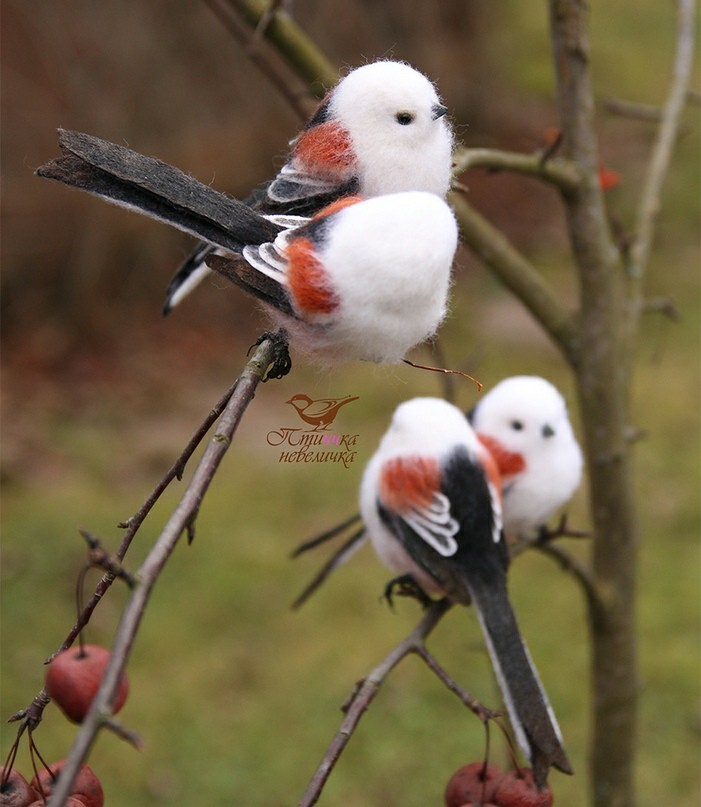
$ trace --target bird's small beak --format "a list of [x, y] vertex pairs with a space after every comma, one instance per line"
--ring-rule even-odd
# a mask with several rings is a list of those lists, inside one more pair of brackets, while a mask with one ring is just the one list
[[447, 107], [440, 104], [434, 104], [431, 109], [432, 115], [432, 119], [436, 120], [440, 118], [446, 114], [448, 110]]
[[555, 431], [549, 424], [545, 424], [542, 428], [542, 434], [544, 438], [549, 438], [555, 435]]

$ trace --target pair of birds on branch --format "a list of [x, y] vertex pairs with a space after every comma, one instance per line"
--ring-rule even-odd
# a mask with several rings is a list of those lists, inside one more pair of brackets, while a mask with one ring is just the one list
[[[387, 364], [402, 361], [410, 349], [434, 335], [446, 313], [458, 232], [455, 216], [445, 201], [451, 182], [453, 137], [444, 106], [432, 82], [405, 63], [383, 60], [352, 70], [332, 89], [292, 143], [286, 162], [275, 178], [242, 202], [223, 195], [159, 161], [84, 134], [60, 131], [59, 141], [63, 154], [36, 172], [169, 223], [198, 237], [203, 243], [172, 279], [163, 311], [170, 311], [212, 271], [222, 274], [261, 303], [293, 347], [331, 365], [355, 359]], [[557, 391], [553, 413], [551, 390], [536, 384], [524, 398], [509, 399], [502, 416], [526, 439], [523, 449], [513, 450], [479, 438], [462, 411], [439, 399], [417, 399], [401, 404], [364, 475], [361, 490], [361, 517], [379, 557], [395, 574], [407, 574], [429, 595], [444, 594], [456, 602], [475, 605], [517, 740], [532, 764], [539, 787], [544, 785], [550, 766], [571, 772], [555, 717], [520, 634], [507, 594], [504, 522], [517, 508], [506, 505], [523, 497], [530, 527], [537, 495], [514, 482], [517, 459], [538, 468], [538, 451], [565, 446], [563, 461], [578, 482], [582, 462]], [[563, 479], [536, 473], [541, 497]], [[472, 416], [476, 429], [485, 410], [488, 395]]]

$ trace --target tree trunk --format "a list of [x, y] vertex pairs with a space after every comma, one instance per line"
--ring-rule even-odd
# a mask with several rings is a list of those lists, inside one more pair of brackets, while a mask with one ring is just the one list
[[579, 165], [587, 179], [579, 189], [564, 196], [570, 239], [580, 281], [580, 338], [574, 366], [579, 397], [590, 488], [591, 511], [594, 531], [593, 570], [598, 599], [589, 601], [592, 644], [593, 720], [590, 755], [593, 802], [596, 807], [631, 807], [634, 803], [634, 767], [636, 736], [636, 705], [638, 686], [635, 607], [638, 531], [633, 493], [629, 414], [631, 376], [634, 354], [632, 344], [638, 312], [631, 311], [624, 264], [610, 234], [598, 174], [598, 155], [594, 122], [594, 105], [590, 79], [586, 5], [576, 0], [550, 0], [551, 32], [557, 78], [564, 153]]

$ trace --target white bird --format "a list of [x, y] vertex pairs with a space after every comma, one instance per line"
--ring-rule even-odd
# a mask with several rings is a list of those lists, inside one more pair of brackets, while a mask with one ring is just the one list
[[415, 398], [398, 406], [388, 429], [367, 466], [361, 483], [360, 506], [365, 526], [378, 557], [395, 575], [408, 576], [427, 594], [443, 594], [459, 604], [474, 604], [516, 739], [531, 764], [538, 787], [544, 787], [550, 765], [571, 774], [558, 725], [521, 634], [507, 594], [506, 575], [508, 552], [503, 538], [500, 478], [494, 461], [469, 424], [463, 413], [456, 407], [438, 398]]
[[304, 226], [281, 232], [272, 243], [245, 246], [239, 255], [210, 255], [208, 264], [262, 302], [277, 326], [285, 329], [293, 346], [325, 363], [364, 360], [379, 363], [399, 363], [411, 348], [433, 336], [446, 313], [451, 268], [459, 236], [453, 212], [439, 196], [425, 192], [412, 191], [364, 199], [350, 197], [332, 204]]
[[[403, 62], [382, 60], [353, 69], [327, 95], [299, 135], [291, 141], [291, 150], [277, 177], [247, 198], [246, 203], [262, 214], [310, 216], [338, 198], [353, 194], [367, 197], [412, 190], [427, 191], [444, 199], [450, 187], [453, 137], [445, 115], [446, 111], [432, 83], [421, 73]], [[164, 313], [168, 313], [197, 286], [208, 273], [206, 258], [216, 247], [202, 243], [177, 271], [168, 287]]]
[[469, 415], [473, 427], [494, 458], [499, 469], [504, 493], [504, 529], [507, 534], [523, 535], [545, 526], [550, 518], [571, 498], [581, 481], [583, 458], [569, 419], [566, 404], [561, 394], [549, 381], [536, 376], [514, 376], [503, 380], [482, 397]]

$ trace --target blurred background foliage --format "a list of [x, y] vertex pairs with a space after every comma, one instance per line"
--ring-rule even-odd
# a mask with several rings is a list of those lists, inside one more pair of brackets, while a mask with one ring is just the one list
[[[135, 511], [239, 369], [264, 320], [234, 288], [213, 279], [165, 321], [159, 312], [166, 283], [191, 243], [173, 230], [33, 176], [34, 168], [57, 153], [55, 127], [78, 128], [165, 160], [220, 189], [241, 197], [277, 169], [300, 122], [203, 2], [95, 3], [88, 0], [4, 0], [2, 11], [2, 331], [2, 720], [30, 701], [42, 684], [42, 661], [72, 625], [74, 583], [85, 554], [76, 529], [85, 526], [115, 547], [120, 537], [115, 524]], [[155, 590], [129, 666], [133, 689], [122, 719], [145, 738], [141, 754], [110, 736], [101, 736], [91, 758], [111, 805], [295, 804], [341, 719], [340, 706], [356, 682], [413, 626], [418, 616], [413, 602], [400, 603], [394, 615], [378, 599], [387, 576], [366, 549], [298, 614], [288, 607], [324, 555], [292, 562], [285, 557], [297, 542], [354, 513], [359, 476], [396, 404], [416, 394], [443, 394], [440, 378], [408, 368], [347, 367], [323, 374], [298, 359], [289, 378], [261, 387], [200, 514], [194, 546], [179, 546]], [[649, 283], [650, 295], [673, 298], [681, 316], [677, 323], [653, 313], [644, 322], [636, 387], [636, 424], [641, 430], [638, 471], [643, 539], [639, 613], [641, 642], [639, 804], [698, 804], [699, 525], [699, 226], [698, 108], [690, 106], [668, 182]], [[545, 145], [547, 128], [556, 125], [545, 4], [453, 0], [295, 1], [294, 16], [341, 68], [385, 56], [408, 60], [437, 81], [463, 144], [532, 151]], [[481, 726], [413, 659], [391, 677], [332, 777], [321, 804], [436, 806], [452, 770], [484, 753]], [[607, 96], [656, 105], [663, 101], [673, 53], [674, 15], [672, 3], [613, 1], [592, 9], [592, 49], [603, 160], [622, 180], [609, 194], [612, 222], [624, 236], [629, 230], [655, 127], [606, 113]], [[510, 578], [515, 607], [562, 724], [577, 776], [552, 778], [557, 804], [585, 805], [588, 725], [587, 636], [581, 593], [550, 561], [533, 553], [515, 562]], [[508, 374], [538, 372], [558, 384], [574, 406], [571, 381], [559, 356], [524, 311], [469, 254], [458, 255], [452, 314], [441, 333], [442, 361], [471, 370], [489, 387]], [[465, 177], [471, 201], [532, 258], [566, 301], [577, 302], [557, 195], [532, 179], [475, 171]], [[314, 397], [358, 395], [335, 425], [359, 438], [355, 464], [289, 467], [265, 440], [269, 430], [298, 424], [286, 400], [299, 391]], [[474, 615], [455, 609], [429, 642], [436, 655], [460, 682], [488, 704], [497, 701]], [[75, 730], [50, 706], [35, 739], [46, 758], [64, 757]], [[126, 593], [115, 586], [95, 614], [86, 638], [109, 645]], [[148, 520], [127, 558], [135, 568], [179, 497], [175, 484]], [[587, 527], [585, 490], [569, 508], [573, 525]], [[467, 409], [477, 400], [473, 386], [459, 382], [456, 400]], [[2, 721], [2, 754], [9, 749], [14, 729]], [[505, 762], [504, 745], [495, 737], [492, 754]], [[570, 543], [572, 551], [586, 559], [586, 542]], [[29, 774], [25, 749], [18, 765]]]

